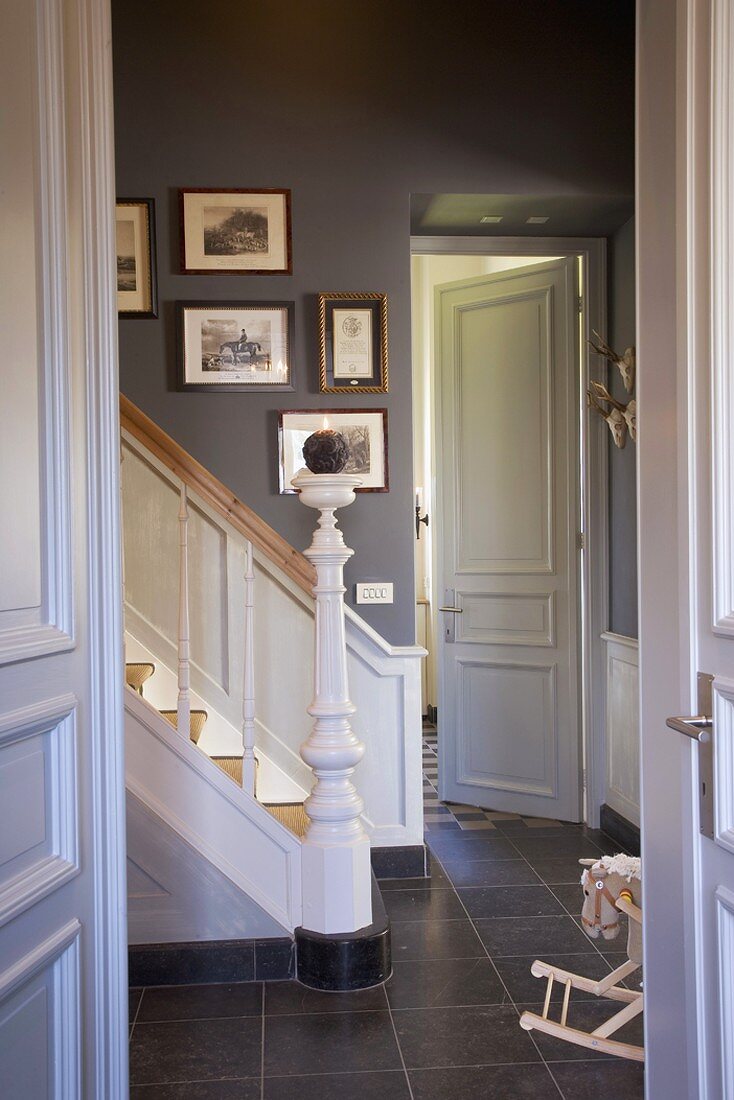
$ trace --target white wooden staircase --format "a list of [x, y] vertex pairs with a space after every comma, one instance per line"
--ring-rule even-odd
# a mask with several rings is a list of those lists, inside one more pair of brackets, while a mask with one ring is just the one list
[[[126, 778], [135, 824], [130, 830], [137, 894], [130, 903], [151, 943], [156, 939], [156, 913], [172, 909], [164, 871], [150, 853], [176, 850], [176, 864], [189, 867], [186, 920], [181, 917], [182, 939], [226, 939], [226, 914], [231, 913], [238, 937], [249, 904], [257, 907], [258, 936], [269, 918], [276, 936], [305, 925], [321, 932], [355, 930], [319, 925], [314, 906], [330, 912], [321, 921], [350, 922], [330, 904], [333, 896], [350, 894], [346, 863], [340, 881], [316, 884], [321, 871], [302, 874], [304, 835], [310, 823], [303, 804], [315, 780], [300, 751], [311, 724], [306, 711], [313, 698], [315, 570], [309, 562], [123, 396], [121, 403], [126, 635]], [[344, 634], [350, 694], [357, 711], [350, 723], [367, 750], [353, 777], [360, 797], [340, 791], [335, 819], [317, 830], [322, 851], [365, 832], [374, 847], [407, 846], [422, 844], [420, 647], [392, 647], [347, 607]], [[221, 883], [223, 904], [202, 905], [207, 917], [197, 926], [195, 880], [210, 901]], [[329, 869], [331, 858], [311, 853], [309, 866]], [[357, 827], [339, 828], [356, 812]], [[159, 831], [155, 845], [145, 840], [152, 829]], [[335, 613], [343, 620], [340, 593]]]

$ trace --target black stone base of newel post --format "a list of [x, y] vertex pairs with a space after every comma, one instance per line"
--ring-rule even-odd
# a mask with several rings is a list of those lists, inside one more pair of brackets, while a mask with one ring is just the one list
[[324, 991], [351, 991], [363, 989], [383, 983], [389, 978], [392, 970], [390, 925], [379, 889], [373, 875], [372, 886], [372, 924], [354, 933], [333, 935], [322, 934], [299, 928], [295, 929], [296, 955], [296, 977], [305, 986]]

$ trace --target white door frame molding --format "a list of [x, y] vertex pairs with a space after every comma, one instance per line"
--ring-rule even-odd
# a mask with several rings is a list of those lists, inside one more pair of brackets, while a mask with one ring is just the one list
[[69, 18], [75, 37], [76, 72], [70, 67], [67, 92], [70, 112], [76, 113], [77, 124], [68, 137], [67, 157], [71, 193], [77, 196], [83, 252], [72, 283], [74, 294], [83, 294], [84, 331], [76, 334], [77, 345], [85, 366], [87, 498], [89, 669], [91, 703], [85, 718], [92, 746], [95, 779], [92, 790], [95, 850], [87, 856], [95, 862], [95, 941], [93, 946], [96, 1013], [85, 1049], [89, 1093], [112, 1100], [124, 1100], [128, 1093], [127, 1018], [127, 969], [125, 799], [123, 697], [123, 636], [121, 564], [119, 387], [117, 365], [117, 314], [115, 276], [115, 195], [111, 20], [108, 0], [69, 0]]
[[[606, 367], [584, 342], [593, 330], [605, 333], [607, 319], [606, 242], [603, 238], [412, 236], [411, 255], [466, 255], [536, 257], [577, 256], [583, 259], [582, 311], [583, 334], [580, 420], [582, 425], [581, 444], [581, 496], [580, 515], [585, 542], [580, 571], [581, 662], [579, 682], [583, 685], [580, 706], [584, 769], [584, 820], [592, 827], [598, 827], [600, 810], [606, 791], [606, 757], [605, 734], [606, 693], [605, 658], [602, 634], [608, 630], [608, 466], [607, 429], [598, 417], [586, 416], [583, 405], [591, 377], [606, 382]], [[432, 574], [435, 588], [437, 574], [434, 559]], [[432, 602], [434, 610], [439, 603], [434, 592]], [[432, 634], [437, 637], [434, 622]], [[434, 558], [437, 543], [434, 538]]]

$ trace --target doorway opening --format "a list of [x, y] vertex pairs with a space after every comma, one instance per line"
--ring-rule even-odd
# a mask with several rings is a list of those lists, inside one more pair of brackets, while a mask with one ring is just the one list
[[606, 788], [604, 635], [608, 622], [607, 569], [607, 426], [586, 416], [586, 394], [591, 378], [605, 378], [586, 340], [595, 332], [606, 333], [606, 254], [602, 238], [412, 237], [415, 518], [428, 517], [428, 524], [416, 524], [416, 610], [418, 639], [428, 651], [423, 680], [424, 712], [439, 722], [437, 795], [443, 802], [552, 820], [580, 821], [597, 828]]

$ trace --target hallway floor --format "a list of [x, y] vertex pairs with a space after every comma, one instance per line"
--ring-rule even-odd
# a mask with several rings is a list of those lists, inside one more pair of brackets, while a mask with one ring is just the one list
[[[471, 1100], [642, 1100], [643, 1068], [635, 1063], [602, 1057], [560, 1041], [522, 1031], [518, 1012], [542, 1000], [546, 984], [529, 973], [532, 960], [538, 957], [598, 978], [624, 960], [625, 928], [616, 941], [590, 941], [578, 926], [581, 903], [578, 858], [619, 850], [605, 835], [580, 826], [440, 805], [436, 792], [435, 733], [426, 731], [424, 746], [426, 838], [432, 853], [431, 879], [384, 880], [380, 883], [392, 926], [394, 972], [386, 986], [353, 994], [318, 993], [293, 981], [131, 989], [131, 1099], [141, 1100]], [[590, 1030], [610, 1014], [608, 1003], [573, 993], [569, 1022]], [[642, 1042], [640, 1020], [618, 1034], [619, 1039]]]

